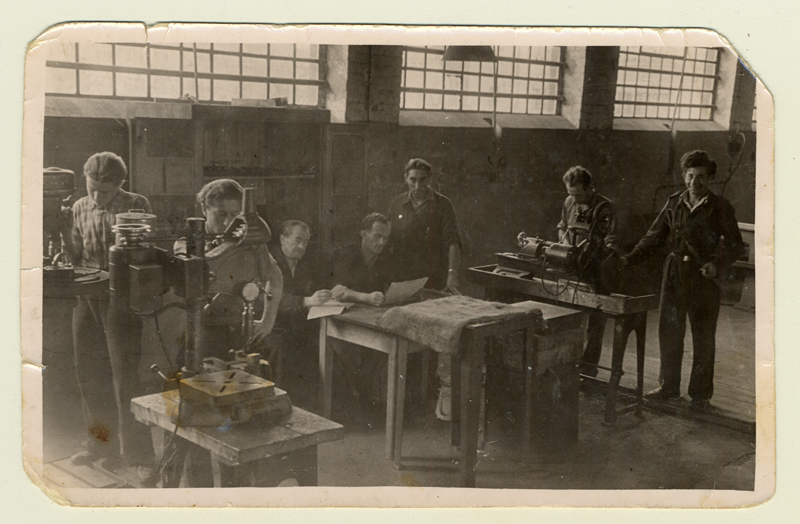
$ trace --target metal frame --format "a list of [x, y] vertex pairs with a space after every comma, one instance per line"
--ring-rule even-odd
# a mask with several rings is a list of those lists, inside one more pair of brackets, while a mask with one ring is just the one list
[[[176, 77], [180, 79], [179, 96], [174, 100], [180, 100], [183, 96], [186, 78], [208, 80], [210, 97], [203, 100], [221, 102], [214, 99], [214, 80], [234, 81], [239, 83], [239, 97], [243, 97], [243, 82], [266, 84], [268, 99], [271, 85], [276, 84], [292, 85], [292, 103], [297, 106], [297, 86], [315, 86], [319, 89], [315, 105], [301, 104], [319, 108], [325, 82], [322, 75], [325, 56], [325, 46], [320, 44], [317, 58], [306, 58], [298, 57], [296, 44], [293, 44], [293, 52], [291, 57], [275, 55], [271, 53], [270, 44], [267, 44], [267, 54], [244, 52], [241, 42], [238, 51], [231, 51], [214, 48], [214, 44], [210, 44], [208, 48], [197, 48], [181, 43], [174, 46], [131, 43], [107, 43], [111, 48], [111, 65], [93, 64], [80, 61], [80, 44], [75, 42], [75, 62], [67, 61], [48, 60], [46, 64], [48, 68], [70, 69], [75, 71], [75, 93], [51, 93], [59, 96], [97, 98], [104, 98], [153, 101], [151, 81], [153, 77]], [[80, 71], [95, 71], [111, 73], [111, 95], [81, 94]], [[118, 96], [117, 91], [117, 77], [118, 73], [144, 75], [147, 80], [147, 89], [146, 96]], [[146, 52], [146, 67], [117, 66], [117, 47], [145, 48]], [[152, 69], [151, 64], [151, 50], [163, 50], [179, 53], [179, 69]], [[209, 55], [209, 72], [197, 72], [185, 69], [184, 53], [188, 52]], [[240, 74], [214, 73], [214, 56], [232, 56], [238, 58]], [[243, 58], [257, 58], [267, 61], [267, 75], [263, 77], [243, 74]], [[292, 78], [282, 78], [270, 76], [270, 67], [273, 59], [292, 62]], [[318, 72], [316, 80], [296, 78], [298, 62], [317, 64]], [[195, 94], [200, 100], [199, 89]]]
[[[461, 89], [444, 89], [446, 74], [478, 76], [480, 85], [481, 79], [487, 78], [494, 82], [495, 73], [488, 73], [481, 70], [474, 72], [464, 70], [464, 62], [460, 62], [459, 69], [429, 69], [428, 64], [428, 55], [444, 55], [444, 49], [423, 47], [405, 46], [403, 54], [400, 109], [434, 111], [457, 112], [492, 113], [492, 109], [482, 110], [480, 104], [480, 97], [490, 97], [493, 93], [480, 91], [468, 91]], [[497, 111], [506, 114], [515, 114], [557, 116], [561, 114], [561, 107], [564, 100], [563, 92], [564, 70], [567, 66], [566, 61], [566, 47], [560, 46], [560, 61], [542, 60], [518, 57], [516, 46], [511, 57], [498, 55], [498, 63], [507, 62], [512, 64], [512, 74], [496, 74], [496, 78], [513, 80], [524, 80], [526, 84], [526, 93], [513, 93], [513, 84], [510, 93], [495, 92], [497, 99], [507, 99], [511, 102], [515, 99], [536, 100], [556, 100], [555, 112], [551, 113], [544, 113], [544, 104], [537, 111], [531, 111], [531, 105], [526, 103], [525, 112], [515, 112], [511, 103], [508, 111]], [[407, 75], [409, 71], [442, 73], [441, 88], [417, 87], [407, 87]], [[441, 108], [427, 107], [426, 94], [435, 94], [445, 96], [458, 96], [459, 109], [445, 109], [443, 99]], [[555, 84], [557, 94], [552, 95], [540, 94], [531, 94], [530, 89], [530, 81]], [[409, 108], [406, 104], [406, 93], [421, 93], [423, 97], [422, 108]], [[408, 52], [415, 52], [424, 54], [424, 66], [420, 67], [408, 65]], [[478, 97], [478, 110], [465, 110], [463, 106], [464, 96]], [[518, 76], [514, 74], [515, 64], [528, 64], [528, 76]], [[545, 79], [545, 71], [548, 66], [559, 67], [557, 79]], [[541, 77], [530, 77], [530, 65], [540, 65], [544, 67]], [[500, 47], [494, 46], [496, 54]]]
[[[647, 116], [647, 110], [643, 116], [636, 116], [635, 106], [650, 108], [668, 107], [675, 109], [675, 120], [712, 121], [716, 107], [716, 89], [720, 78], [719, 71], [720, 50], [716, 48], [706, 48], [714, 51], [716, 56], [713, 60], [703, 59], [698, 59], [696, 53], [694, 58], [643, 51], [639, 48], [623, 47], [620, 51], [620, 58], [617, 65], [617, 78], [616, 87], [623, 90], [622, 95], [615, 95], [615, 118], [636, 119], [673, 119], [672, 110], [667, 117], [655, 116]], [[681, 84], [677, 87], [668, 87], [632, 84], [626, 84], [621, 81], [622, 74], [629, 72], [636, 72], [636, 80], [638, 84], [639, 74], [656, 74], [672, 76], [681, 76]], [[624, 65], [629, 55], [675, 61], [682, 64], [680, 71], [638, 67], [631, 67]], [[652, 92], [660, 93], [665, 92], [669, 93], [669, 101], [665, 102], [657, 101], [653, 102], [649, 101], [625, 100], [624, 91], [627, 87], [636, 90], [644, 89], [647, 96]], [[683, 88], [684, 78], [689, 78], [690, 82], [697, 78], [710, 79], [714, 82], [711, 89]], [[686, 63], [693, 63], [714, 64], [714, 74], [690, 72], [686, 70]], [[696, 93], [711, 95], [711, 103], [691, 103], [691, 96]], [[683, 118], [679, 113], [678, 108], [690, 108], [689, 115]], [[634, 107], [634, 114], [630, 116], [625, 115], [625, 107]], [[699, 109], [699, 116], [695, 117], [691, 116], [691, 109]], [[703, 109], [709, 109], [707, 118], [703, 116]], [[673, 93], [677, 93], [677, 101], [672, 101]]]

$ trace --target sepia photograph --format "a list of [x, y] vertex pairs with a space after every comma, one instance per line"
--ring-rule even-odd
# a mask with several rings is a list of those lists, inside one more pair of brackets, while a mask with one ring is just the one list
[[581, 30], [316, 26], [75, 24], [51, 27], [30, 46], [26, 68], [25, 145], [22, 258], [39, 271], [22, 276], [23, 303], [39, 313], [23, 326], [23, 390], [25, 471], [52, 496], [75, 506], [272, 506], [594, 506], [739, 507], [767, 500], [775, 490], [775, 419], [774, 336], [772, 98], [745, 59], [724, 38], [710, 30]]

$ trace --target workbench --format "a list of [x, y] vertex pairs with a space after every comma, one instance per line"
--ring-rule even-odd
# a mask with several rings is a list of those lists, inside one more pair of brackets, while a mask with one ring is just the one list
[[[522, 331], [525, 348], [525, 394], [523, 425], [523, 456], [530, 456], [531, 428], [531, 414], [534, 409], [533, 398], [534, 380], [552, 366], [564, 363], [571, 370], [576, 383], [581, 349], [579, 335], [582, 314], [565, 308], [542, 304], [542, 314], [522, 314], [506, 319], [483, 322], [466, 326], [461, 336], [459, 353], [452, 356], [452, 440], [460, 449], [458, 486], [474, 488], [481, 404], [481, 383], [485, 349], [490, 338]], [[389, 355], [388, 373], [386, 435], [386, 457], [394, 460], [396, 467], [401, 468], [406, 377], [408, 354], [426, 349], [378, 326], [378, 320], [388, 308], [357, 305], [339, 315], [321, 318], [319, 347], [321, 383], [320, 388], [322, 415], [330, 417], [332, 388], [332, 358], [330, 345], [338, 340], [360, 345]], [[574, 388], [574, 409], [570, 411], [574, 421], [570, 426], [575, 429], [564, 439], [577, 438], [577, 388]]]
[[[604, 423], [614, 424], [620, 414], [633, 410], [640, 416], [643, 404], [643, 384], [647, 311], [658, 308], [659, 302], [656, 295], [629, 296], [617, 294], [605, 295], [592, 292], [582, 288], [577, 284], [545, 280], [517, 270], [507, 270], [496, 265], [469, 268], [469, 280], [484, 287], [486, 291], [486, 299], [502, 302], [511, 302], [533, 298], [537, 301], [553, 304], [588, 313], [601, 313], [606, 317], [614, 320], [614, 339], [604, 418]], [[623, 363], [630, 332], [636, 332], [637, 370], [637, 399], [636, 403], [621, 410], [616, 410], [616, 398], [620, 380], [623, 373]]]
[[[272, 486], [289, 477], [295, 477], [300, 486], [316, 486], [318, 482], [317, 467], [317, 445], [342, 439], [344, 435], [343, 426], [294, 406], [289, 419], [274, 423], [253, 419], [244, 423], [218, 427], [212, 426], [181, 426], [177, 428], [178, 443], [175, 447], [174, 462], [176, 469], [167, 479], [163, 487], [179, 487], [184, 461], [190, 446], [197, 446], [210, 453], [214, 487]], [[162, 451], [175, 427], [174, 421], [179, 409], [177, 389], [132, 399], [132, 411], [139, 422], [151, 426], [154, 440], [154, 449]]]

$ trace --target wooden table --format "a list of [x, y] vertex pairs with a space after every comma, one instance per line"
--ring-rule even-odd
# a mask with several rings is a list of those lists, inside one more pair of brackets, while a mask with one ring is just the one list
[[[580, 311], [601, 313], [615, 322], [611, 371], [605, 407], [604, 422], [610, 424], [615, 423], [618, 415], [633, 409], [640, 416], [643, 404], [643, 389], [644, 361], [647, 311], [658, 308], [659, 304], [657, 296], [653, 294], [635, 297], [614, 294], [610, 295], [602, 295], [573, 287], [565, 289], [563, 284], [547, 281], [528, 275], [521, 275], [519, 271], [505, 271], [496, 265], [469, 268], [469, 280], [485, 287], [487, 291], [487, 299], [501, 301], [533, 298], [538, 301], [556, 304]], [[635, 405], [618, 411], [616, 407], [616, 400], [628, 338], [631, 332], [636, 332], [637, 366], [637, 401]]]
[[[317, 446], [322, 443], [343, 439], [344, 427], [324, 418], [294, 407], [291, 416], [285, 421], [276, 424], [255, 420], [223, 428], [211, 426], [178, 427], [176, 435], [181, 439], [175, 455], [178, 470], [163, 487], [178, 487], [184, 459], [191, 445], [196, 445], [210, 453], [213, 473], [214, 487], [235, 487], [251, 485], [271, 485], [265, 479], [277, 466], [292, 473], [301, 486], [316, 486], [318, 481], [317, 470]], [[178, 401], [177, 390], [132, 399], [132, 410], [138, 421], [151, 426], [156, 450], [160, 449], [175, 429], [173, 418], [178, 413]]]
[[[541, 338], [564, 326], [581, 326], [575, 319], [583, 314], [564, 308], [543, 304], [541, 308], [547, 312], [540, 316], [537, 311], [507, 319], [491, 321], [467, 326], [462, 333], [459, 353], [453, 356], [452, 376], [453, 438], [460, 448], [458, 486], [474, 487], [478, 445], [481, 384], [485, 347], [489, 338], [519, 331], [523, 332], [526, 350], [525, 383], [526, 392], [525, 411], [528, 416], [533, 408], [533, 378], [545, 370], [548, 362], [562, 361], [572, 366], [576, 377], [581, 348], [579, 344], [561, 346], [540, 344]], [[389, 355], [387, 410], [386, 454], [399, 468], [402, 456], [402, 440], [407, 362], [408, 353], [424, 348], [377, 326], [377, 321], [387, 308], [356, 306], [340, 315], [322, 318], [320, 334], [321, 405], [325, 416], [330, 413], [332, 385], [332, 360], [328, 344], [335, 340], [342, 340], [384, 352]], [[526, 416], [523, 425], [524, 453], [529, 456], [531, 431], [530, 417]], [[575, 438], [577, 438], [577, 410], [575, 410]]]
[[[394, 459], [396, 428], [396, 412], [404, 410], [406, 368], [408, 354], [423, 351], [427, 348], [411, 343], [404, 339], [377, 326], [377, 321], [391, 306], [376, 307], [356, 305], [339, 315], [321, 318], [319, 345], [320, 401], [321, 415], [330, 419], [332, 396], [332, 368], [333, 348], [337, 341], [347, 342], [388, 354], [385, 457], [390, 460]], [[423, 399], [427, 393], [427, 361], [423, 359], [424, 372], [422, 383]], [[398, 380], [402, 383], [403, 395], [397, 396]]]

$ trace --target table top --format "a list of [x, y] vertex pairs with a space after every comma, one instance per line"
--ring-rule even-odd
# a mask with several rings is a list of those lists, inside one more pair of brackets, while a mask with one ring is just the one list
[[[325, 318], [335, 321], [348, 323], [370, 328], [382, 332], [387, 332], [377, 325], [378, 320], [387, 310], [397, 305], [375, 307], [361, 304], [356, 304], [344, 312], [338, 315]], [[537, 302], [537, 308], [541, 310], [543, 318], [546, 324], [544, 331], [551, 331], [558, 328], [563, 322], [572, 323], [574, 318], [583, 313], [570, 308], [539, 302], [533, 299], [532, 302]], [[481, 326], [480, 325], [467, 326], [467, 328], [475, 328]]]
[[540, 278], [527, 275], [520, 275], [518, 271], [498, 271], [498, 265], [489, 265], [470, 268], [469, 272], [470, 280], [486, 287], [493, 287], [523, 294], [533, 297], [538, 301], [550, 302], [562, 305], [567, 308], [588, 311], [597, 311], [611, 315], [624, 315], [643, 312], [658, 308], [659, 304], [658, 296], [651, 294], [635, 297], [616, 294], [605, 295], [583, 290], [564, 284], [553, 282], [545, 282]]
[[[344, 426], [296, 407], [293, 407], [291, 416], [285, 421], [277, 424], [256, 420], [229, 426], [208, 426], [178, 427], [177, 435], [210, 451], [224, 464], [232, 466], [294, 451], [323, 443], [342, 439], [344, 435]], [[156, 425], [170, 432], [175, 428], [171, 414], [176, 414], [178, 407], [177, 390], [159, 393], [132, 399], [132, 410], [139, 422]]]

